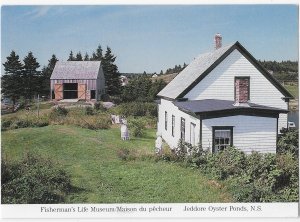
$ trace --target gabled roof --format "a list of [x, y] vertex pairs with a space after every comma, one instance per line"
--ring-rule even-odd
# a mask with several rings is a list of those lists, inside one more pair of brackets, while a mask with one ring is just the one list
[[234, 50], [236, 49], [262, 73], [285, 97], [293, 98], [293, 96], [265, 69], [261, 66], [258, 62], [238, 41], [236, 43], [223, 47], [212, 52], [206, 53], [200, 55], [195, 59], [181, 72], [164, 88], [158, 93], [158, 96], [170, 99], [175, 99], [182, 98], [220, 63]]
[[56, 64], [51, 76], [50, 79], [97, 79], [101, 63], [100, 61], [70, 61], [62, 62], [58, 61]]

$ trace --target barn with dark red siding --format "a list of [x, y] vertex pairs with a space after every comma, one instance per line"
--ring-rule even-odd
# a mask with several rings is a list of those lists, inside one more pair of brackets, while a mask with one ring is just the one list
[[91, 100], [100, 100], [101, 95], [105, 93], [105, 80], [104, 75], [100, 61], [70, 61], [62, 62], [58, 61], [56, 64], [52, 74], [50, 78], [51, 90], [51, 98], [55, 100], [73, 99], [84, 100], [88, 101]]

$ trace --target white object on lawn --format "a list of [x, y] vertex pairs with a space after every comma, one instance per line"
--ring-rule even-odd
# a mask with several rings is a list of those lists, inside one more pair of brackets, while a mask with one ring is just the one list
[[129, 140], [129, 133], [128, 128], [126, 124], [121, 124], [121, 129], [120, 127], [121, 131], [121, 139], [124, 140]]
[[161, 135], [157, 133], [157, 135], [158, 135], [156, 140], [155, 143], [155, 152], [156, 154], [160, 154], [162, 151], [162, 139]]

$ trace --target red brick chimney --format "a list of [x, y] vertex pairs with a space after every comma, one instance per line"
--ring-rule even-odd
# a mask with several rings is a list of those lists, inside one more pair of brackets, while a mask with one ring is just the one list
[[217, 33], [214, 38], [215, 45], [215, 49], [218, 49], [222, 47], [222, 37], [220, 33]]
[[235, 106], [248, 106], [249, 94], [249, 78], [245, 77], [247, 78], [240, 77], [235, 79]]

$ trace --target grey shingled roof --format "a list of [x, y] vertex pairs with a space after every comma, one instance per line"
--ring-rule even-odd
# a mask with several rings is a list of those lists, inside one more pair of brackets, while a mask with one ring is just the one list
[[201, 54], [195, 59], [181, 72], [164, 88], [158, 93], [158, 96], [163, 97], [172, 98], [170, 99], [175, 99], [188, 87], [201, 75], [229, 49], [234, 45], [234, 43], [229, 45], [213, 51], [208, 53]]
[[175, 106], [184, 111], [190, 112], [198, 114], [203, 113], [218, 111], [233, 110], [249, 109], [254, 110], [265, 110], [272, 111], [280, 113], [288, 113], [288, 110], [280, 109], [272, 107], [260, 105], [253, 103], [248, 103], [249, 106], [234, 106], [234, 101], [227, 100], [207, 99], [205, 100], [197, 100], [177, 101], [173, 102]]
[[100, 61], [68, 61], [64, 62], [58, 61], [55, 66], [50, 79], [97, 79], [101, 63]]

